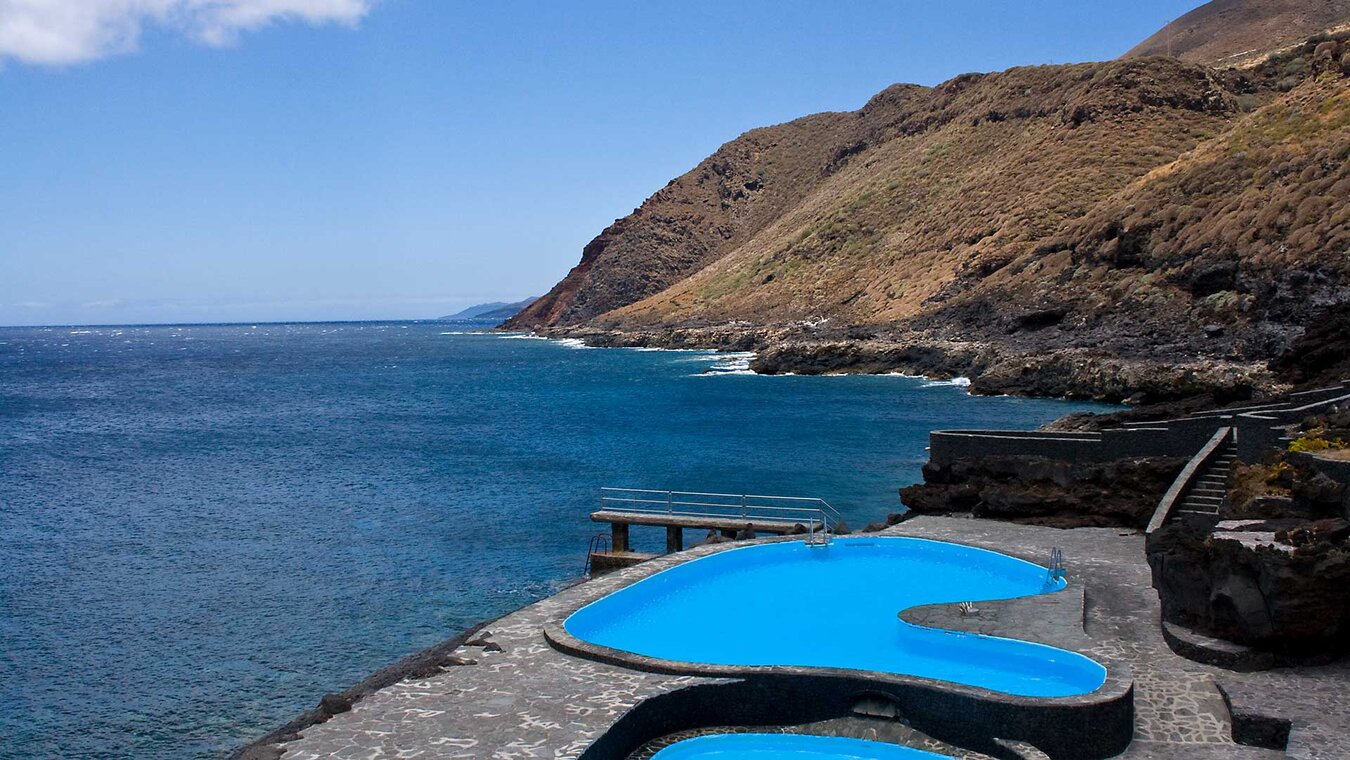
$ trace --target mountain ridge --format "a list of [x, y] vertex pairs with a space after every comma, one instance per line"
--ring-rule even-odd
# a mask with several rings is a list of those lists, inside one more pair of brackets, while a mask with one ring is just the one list
[[[1148, 373], [1118, 363], [1122, 359], [1152, 368], [1207, 365], [1215, 383], [1271, 385], [1263, 364], [1287, 350], [1318, 313], [1350, 300], [1350, 118], [1350, 32], [1316, 36], [1243, 68], [1216, 68], [1158, 56], [963, 75], [932, 88], [895, 84], [856, 111], [818, 115], [747, 133], [729, 142], [592, 241], [577, 268], [542, 300], [507, 323], [510, 328], [585, 333], [594, 341], [696, 342], [761, 349], [765, 371], [880, 371], [888, 368], [1009, 374], [1015, 364], [1055, 367], [1043, 354], [1068, 351], [1059, 359], [1114, 368], [1112, 378], [1092, 381], [1092, 397], [1126, 398]], [[844, 341], [866, 356], [856, 362], [829, 348], [829, 362], [801, 346]], [[1048, 378], [999, 386], [1021, 392], [1075, 393]], [[907, 365], [895, 345], [946, 345]]]
[[484, 321], [493, 320], [504, 321], [514, 316], [536, 301], [539, 297], [530, 297], [517, 302], [491, 302], [474, 305], [454, 314], [437, 318], [438, 321], [467, 321], [471, 320]]

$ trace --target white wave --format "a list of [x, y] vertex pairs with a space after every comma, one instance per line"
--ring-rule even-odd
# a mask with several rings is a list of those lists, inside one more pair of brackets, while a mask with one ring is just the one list
[[750, 363], [755, 356], [754, 352], [735, 352], [716, 355], [712, 364], [704, 371], [704, 375], [753, 375], [757, 373], [750, 369]]
[[935, 380], [924, 383], [921, 388], [947, 387], [955, 387], [966, 388], [971, 385], [971, 380], [966, 377], [956, 377], [948, 380]]
[[503, 339], [538, 340], [548, 340], [548, 338], [531, 333], [513, 333], [509, 334], [500, 334], [499, 337]]
[[481, 335], [486, 333], [478, 331], [445, 331], [438, 334], [443, 335], [455, 336], [458, 335]]
[[95, 331], [91, 330], [73, 330], [68, 333], [71, 335], [84, 335], [95, 334]]
[[583, 340], [574, 338], [563, 338], [556, 341], [559, 345], [574, 349], [589, 349], [593, 347], [587, 345]]

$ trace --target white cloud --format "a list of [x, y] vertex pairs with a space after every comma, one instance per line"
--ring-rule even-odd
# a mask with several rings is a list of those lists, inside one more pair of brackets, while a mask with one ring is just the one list
[[77, 63], [135, 50], [144, 27], [157, 26], [213, 46], [231, 45], [241, 32], [257, 29], [277, 21], [296, 21], [316, 25], [334, 23], [350, 26], [356, 24], [370, 9], [375, 0], [0, 0], [0, 61], [6, 58], [37, 65], [61, 65]]

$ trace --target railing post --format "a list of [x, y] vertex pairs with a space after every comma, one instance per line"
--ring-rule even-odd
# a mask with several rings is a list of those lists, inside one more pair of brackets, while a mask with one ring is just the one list
[[672, 492], [668, 490], [667, 493], [667, 508], [668, 514], [673, 514], [673, 496]]
[[744, 493], [741, 496], [741, 517], [744, 518], [747, 516], [747, 497]]

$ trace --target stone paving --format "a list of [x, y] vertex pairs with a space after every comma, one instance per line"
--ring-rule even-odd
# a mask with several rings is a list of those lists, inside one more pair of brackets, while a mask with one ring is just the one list
[[[507, 616], [488, 627], [494, 647], [463, 647], [455, 654], [472, 662], [423, 680], [401, 682], [358, 702], [352, 710], [304, 731], [302, 738], [284, 745], [284, 760], [404, 758], [573, 759], [630, 708], [648, 698], [713, 679], [643, 673], [565, 655], [548, 646], [542, 635], [543, 624], [654, 571], [719, 549], [702, 547], [656, 560], [582, 584]], [[1313, 760], [1350, 759], [1350, 664], [1239, 674], [1195, 663], [1173, 654], [1163, 641], [1158, 621], [1158, 604], [1144, 557], [1142, 536], [1112, 529], [1061, 530], [961, 518], [921, 517], [890, 528], [885, 533], [949, 540], [994, 549], [1043, 563], [1053, 546], [1062, 547], [1071, 584], [1086, 589], [1085, 642], [1073, 648], [1129, 665], [1135, 678], [1136, 738], [1122, 758], [1243, 758], [1286, 757], [1285, 753], [1240, 746], [1232, 741], [1229, 713], [1216, 684], [1222, 684], [1237, 710], [1284, 718], [1293, 722], [1288, 756]]]

